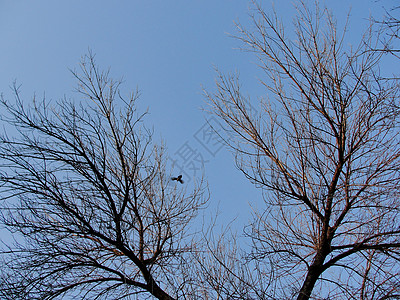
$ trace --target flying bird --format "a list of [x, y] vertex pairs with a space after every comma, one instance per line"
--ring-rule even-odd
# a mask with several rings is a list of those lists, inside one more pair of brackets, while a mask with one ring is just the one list
[[176, 177], [172, 177], [171, 180], [176, 180], [176, 181], [181, 183], [182, 185], [184, 182], [182, 179], [182, 175], [180, 175]]

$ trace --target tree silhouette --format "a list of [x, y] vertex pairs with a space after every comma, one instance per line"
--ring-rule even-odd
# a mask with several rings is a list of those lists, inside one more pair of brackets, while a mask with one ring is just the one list
[[[216, 290], [219, 296], [234, 299], [244, 298], [273, 299], [392, 299], [400, 297], [400, 226], [398, 221], [400, 217], [399, 185], [400, 181], [399, 84], [397, 79], [387, 80], [380, 76], [380, 64], [386, 52], [374, 50], [383, 39], [382, 31], [368, 28], [358, 47], [347, 47], [346, 28], [339, 32], [336, 22], [329, 11], [318, 6], [310, 9], [305, 2], [299, 4], [294, 24], [295, 30], [293, 40], [276, 14], [268, 14], [260, 5], [254, 4], [253, 29], [248, 30], [238, 25], [244, 48], [259, 57], [258, 64], [266, 77], [260, 79], [267, 93], [258, 103], [244, 95], [237, 75], [218, 75], [216, 91], [206, 93], [212, 112], [224, 123], [232, 138], [226, 140], [236, 154], [238, 167], [249, 180], [264, 191], [265, 208], [254, 210], [254, 219], [245, 232], [251, 243], [251, 249], [243, 257], [237, 249], [226, 249], [224, 238], [215, 240], [214, 255], [218, 263], [210, 261], [203, 263], [203, 272], [208, 275], [206, 282]], [[247, 288], [247, 294], [239, 294], [241, 286]], [[240, 261], [248, 261], [248, 267], [239, 266]], [[214, 280], [219, 273], [223, 280]], [[250, 107], [260, 107], [258, 113]]]
[[8, 114], [4, 113], [3, 118], [17, 132], [16, 136], [5, 133], [0, 138], [2, 213], [2, 223], [16, 236], [14, 244], [3, 247], [0, 286], [2, 299], [51, 299], [68, 295], [79, 295], [79, 299], [120, 299], [142, 294], [151, 295], [159, 299], [175, 299], [188, 292], [187, 259], [196, 242], [187, 236], [187, 226], [206, 201], [201, 184], [189, 194], [171, 185], [170, 176], [165, 166], [164, 147], [152, 143], [152, 133], [142, 125], [144, 114], [138, 114], [135, 105], [139, 93], [133, 93], [127, 101], [121, 96], [120, 83], [110, 79], [107, 72], [101, 72], [96, 66], [93, 55], [89, 54], [81, 61], [80, 74], [73, 72], [79, 84], [77, 90], [84, 99], [78, 103], [63, 99], [54, 104], [43, 100], [34, 99], [30, 108], [20, 97], [18, 88], [14, 87], [16, 99], [15, 105], [2, 99], [3, 108]]

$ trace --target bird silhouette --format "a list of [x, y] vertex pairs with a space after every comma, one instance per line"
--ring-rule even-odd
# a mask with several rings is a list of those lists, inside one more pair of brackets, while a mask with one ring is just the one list
[[176, 177], [173, 177], [170, 179], [174, 181], [175, 179], [176, 181], [181, 183], [182, 185], [184, 182], [182, 179], [182, 175], [180, 175]]

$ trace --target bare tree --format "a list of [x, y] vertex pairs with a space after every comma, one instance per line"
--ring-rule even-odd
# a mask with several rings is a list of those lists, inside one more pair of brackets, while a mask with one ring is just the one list
[[[400, 211], [399, 188], [400, 181], [399, 82], [395, 80], [382, 80], [379, 68], [385, 51], [373, 51], [381, 40], [372, 27], [368, 28], [357, 47], [349, 47], [345, 35], [348, 26], [339, 31], [335, 20], [329, 11], [318, 6], [309, 9], [305, 3], [300, 3], [294, 23], [294, 35], [288, 34], [276, 13], [270, 15], [255, 3], [254, 28], [249, 31], [239, 25], [239, 38], [245, 45], [246, 50], [254, 52], [265, 77], [260, 80], [267, 92], [258, 104], [242, 93], [237, 75], [218, 75], [216, 92], [206, 93], [212, 112], [223, 121], [232, 138], [226, 140], [235, 152], [238, 167], [255, 186], [264, 190], [265, 210], [255, 210], [254, 220], [245, 232], [252, 242], [252, 249], [245, 257], [254, 264], [270, 264], [270, 270], [254, 283], [267, 288], [259, 299], [398, 299], [400, 295]], [[229, 263], [217, 260], [222, 269], [229, 269]], [[254, 293], [249, 298], [257, 298]]]
[[13, 132], [0, 137], [1, 175], [1, 202], [2, 220], [8, 230], [15, 234], [15, 244], [3, 247], [0, 286], [2, 299], [51, 299], [69, 296], [81, 299], [115, 299], [130, 298], [142, 294], [160, 299], [176, 299], [189, 293], [186, 258], [195, 246], [187, 226], [207, 200], [201, 183], [190, 193], [186, 193], [186, 188], [173, 182], [166, 168], [165, 147], [155, 145], [152, 140], [152, 134], [143, 124], [144, 115], [136, 112], [137, 91], [127, 101], [120, 95], [120, 83], [110, 79], [107, 72], [100, 72], [96, 65], [92, 54], [83, 58], [79, 72], [73, 72], [79, 84], [77, 90], [84, 98], [79, 104], [63, 99], [53, 105], [45, 100], [41, 101], [34, 99], [33, 105], [28, 107], [21, 99], [19, 89], [15, 87], [15, 105], [2, 98], [3, 117]]

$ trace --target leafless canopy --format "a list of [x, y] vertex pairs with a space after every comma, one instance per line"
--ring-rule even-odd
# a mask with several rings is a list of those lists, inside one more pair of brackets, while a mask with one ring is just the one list
[[265, 191], [265, 209], [256, 211], [251, 225], [246, 232], [252, 243], [252, 250], [246, 257], [255, 264], [271, 263], [270, 273], [258, 280], [260, 287], [269, 281], [267, 291], [262, 293], [269, 299], [384, 299], [400, 297], [400, 211], [399, 188], [400, 181], [399, 84], [396, 80], [383, 80], [380, 75], [380, 64], [385, 52], [371, 50], [381, 48], [378, 32], [368, 27], [358, 47], [349, 48], [345, 33], [349, 28], [338, 31], [336, 22], [330, 12], [316, 5], [311, 9], [301, 2], [294, 23], [295, 31], [291, 36], [275, 14], [268, 14], [255, 3], [254, 29], [246, 29], [239, 26], [241, 40], [248, 51], [254, 52], [265, 77], [260, 79], [266, 90], [266, 96], [257, 103], [243, 95], [237, 76], [218, 75], [216, 92], [206, 94], [213, 113], [225, 123], [232, 139], [226, 139], [237, 155], [237, 164], [247, 178]]
[[11, 131], [0, 137], [2, 220], [6, 226], [16, 237], [14, 245], [3, 246], [0, 285], [1, 299], [51, 299], [67, 295], [81, 299], [114, 299], [129, 298], [142, 293], [161, 299], [174, 299], [186, 293], [186, 255], [193, 250], [193, 243], [186, 227], [206, 201], [200, 184], [190, 194], [181, 186], [170, 180], [170, 175], [166, 169], [163, 146], [153, 145], [151, 132], [143, 126], [143, 114], [137, 114], [135, 106], [139, 94], [135, 93], [126, 101], [120, 94], [120, 83], [110, 79], [107, 72], [98, 71], [92, 54], [82, 60], [80, 72], [73, 72], [79, 84], [77, 90], [84, 99], [78, 104], [64, 99], [53, 105], [48, 102], [35, 100], [30, 108], [21, 100], [19, 90], [15, 88], [16, 103], [12, 104], [3, 99], [2, 106], [7, 112], [2, 115]]

